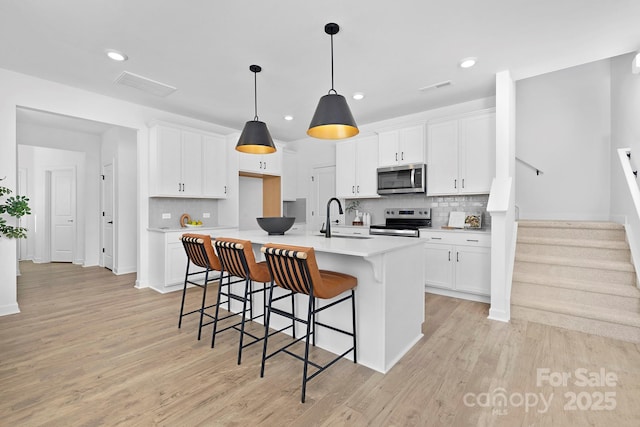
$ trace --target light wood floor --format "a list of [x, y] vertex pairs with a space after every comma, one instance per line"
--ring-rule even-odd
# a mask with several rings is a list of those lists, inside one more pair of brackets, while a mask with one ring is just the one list
[[[196, 319], [185, 321], [181, 330], [176, 329], [180, 293], [162, 295], [148, 289], [133, 289], [134, 275], [115, 276], [102, 268], [86, 268], [65, 264], [36, 264], [22, 262], [18, 288], [19, 314], [0, 317], [0, 426], [128, 426], [265, 425], [432, 426], [518, 425], [555, 426], [580, 425], [607, 426], [637, 426], [640, 422], [640, 347], [633, 344], [527, 322], [502, 323], [486, 320], [488, 305], [427, 294], [424, 337], [386, 376], [344, 360], [309, 383], [306, 404], [300, 404], [301, 364], [289, 356], [277, 356], [267, 364], [266, 378], [259, 378], [260, 350], [256, 345], [245, 350], [241, 367], [236, 365], [237, 332], [220, 335], [214, 350], [209, 347], [210, 328], [205, 329], [206, 340], [196, 341]], [[615, 386], [575, 386], [575, 370], [581, 368], [593, 373], [603, 369], [618, 376]], [[572, 376], [567, 386], [536, 385], [536, 369], [547, 368], [552, 372], [569, 372]], [[588, 410], [602, 392], [614, 393], [615, 410]], [[520, 397], [535, 396], [553, 397], [547, 412], [542, 403], [528, 409], [521, 405]], [[487, 404], [486, 396], [501, 393], [508, 397], [507, 406]], [[570, 398], [568, 392], [581, 396], [574, 410], [564, 409]], [[195, 305], [198, 289], [192, 290], [190, 302]]]

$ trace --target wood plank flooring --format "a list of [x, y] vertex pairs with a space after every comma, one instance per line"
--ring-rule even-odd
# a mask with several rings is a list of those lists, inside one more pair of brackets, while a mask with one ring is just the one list
[[[148, 289], [134, 289], [135, 275], [116, 276], [102, 268], [87, 268], [66, 264], [37, 264], [22, 262], [18, 288], [19, 314], [0, 317], [0, 426], [225, 426], [229, 425], [300, 426], [316, 425], [375, 426], [561, 426], [573, 425], [614, 426], [638, 426], [640, 418], [640, 349], [639, 345], [523, 321], [506, 324], [487, 320], [488, 305], [426, 294], [424, 337], [386, 376], [344, 359], [309, 383], [306, 404], [300, 404], [301, 363], [289, 356], [278, 356], [269, 361], [264, 379], [259, 377], [261, 346], [245, 348], [242, 365], [236, 365], [237, 333], [230, 331], [218, 337], [215, 350], [210, 348], [210, 327], [205, 328], [203, 341], [196, 341], [197, 323], [194, 315], [177, 328], [180, 293], [162, 295]], [[576, 369], [584, 368], [588, 374], [604, 371], [617, 377], [614, 385], [577, 386]], [[552, 376], [570, 373], [567, 385], [537, 383], [538, 368], [548, 368]], [[198, 305], [199, 289], [189, 291], [189, 305]], [[313, 350], [318, 357], [328, 356], [322, 349]], [[552, 399], [547, 410], [539, 399]]]

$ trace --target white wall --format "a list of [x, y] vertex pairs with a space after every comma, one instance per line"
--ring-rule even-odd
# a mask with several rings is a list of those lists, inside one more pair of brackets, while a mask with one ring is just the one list
[[119, 274], [135, 272], [137, 267], [137, 206], [138, 202], [137, 191], [137, 171], [136, 134], [135, 130], [114, 126], [103, 134], [101, 144], [101, 167], [112, 162], [114, 166], [114, 222], [115, 238], [113, 272]]
[[[611, 124], [612, 146], [612, 153], [619, 148], [630, 148], [632, 156], [630, 160], [633, 170], [638, 170], [640, 166], [640, 74], [631, 74], [631, 63], [636, 53], [616, 57], [611, 59], [611, 104], [612, 120]], [[625, 224], [635, 266], [640, 265], [640, 219], [634, 205], [629, 188], [622, 173], [621, 166], [618, 156], [612, 156], [611, 163], [612, 174], [610, 191], [611, 197], [611, 218]], [[640, 184], [636, 178], [636, 183]]]
[[610, 102], [610, 69], [609, 60], [604, 60], [518, 81], [516, 85], [517, 100], [516, 133], [516, 156], [543, 171], [542, 176], [516, 162], [516, 203], [519, 207], [520, 219], [553, 219], [608, 220], [610, 211], [609, 195], [611, 168], [610, 123], [611, 119]]
[[[5, 70], [0, 68], [0, 158], [0, 176], [8, 176], [2, 184], [15, 190], [17, 181], [16, 114], [16, 107], [24, 107], [112, 124], [137, 130], [138, 209], [137, 226], [139, 231], [138, 240], [139, 253], [137, 286], [148, 287], [149, 251], [149, 242], [147, 229], [148, 221], [148, 178], [149, 136], [147, 124], [152, 120], [161, 120], [189, 126], [224, 135], [238, 131], [202, 121], [134, 104], [64, 85]], [[19, 311], [16, 288], [16, 272], [17, 246], [15, 241], [0, 237], [0, 315], [14, 313]]]
[[[87, 266], [98, 265], [99, 259], [99, 211], [100, 137], [96, 135], [37, 125], [20, 124], [17, 129], [17, 141], [19, 145], [50, 148], [55, 150], [25, 150], [23, 155], [19, 155], [19, 162], [22, 168], [22, 163], [29, 155], [37, 155], [39, 160], [36, 176], [31, 175], [36, 181], [28, 185], [37, 191], [29, 195], [32, 202], [40, 208], [28, 219], [30, 234], [37, 226], [38, 235], [29, 234], [29, 238], [35, 246], [34, 262], [47, 262], [49, 257], [44, 252], [45, 237], [44, 218], [44, 169], [59, 168], [69, 165], [77, 167], [77, 210], [76, 251], [73, 262]], [[38, 224], [31, 223], [38, 217]], [[64, 160], [73, 158], [73, 162]], [[73, 155], [80, 152], [81, 156]]]
[[254, 229], [258, 229], [259, 227], [255, 218], [263, 216], [263, 180], [259, 178], [240, 176], [239, 179], [239, 227], [241, 230]]

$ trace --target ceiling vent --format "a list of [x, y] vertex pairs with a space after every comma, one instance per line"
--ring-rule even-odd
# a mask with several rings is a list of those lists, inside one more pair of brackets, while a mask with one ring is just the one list
[[427, 86], [423, 87], [419, 89], [418, 90], [422, 92], [434, 89], [438, 89], [449, 86], [453, 83], [449, 80], [446, 81], [444, 81]]
[[118, 84], [131, 87], [156, 96], [165, 97], [171, 94], [177, 90], [175, 87], [152, 80], [148, 78], [125, 71], [114, 81]]

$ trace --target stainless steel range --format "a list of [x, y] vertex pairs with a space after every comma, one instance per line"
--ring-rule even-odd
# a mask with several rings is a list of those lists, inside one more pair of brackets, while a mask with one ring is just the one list
[[431, 212], [430, 208], [389, 208], [385, 210], [385, 224], [370, 225], [370, 235], [383, 235], [413, 237], [420, 237], [420, 228], [427, 228], [431, 227]]

